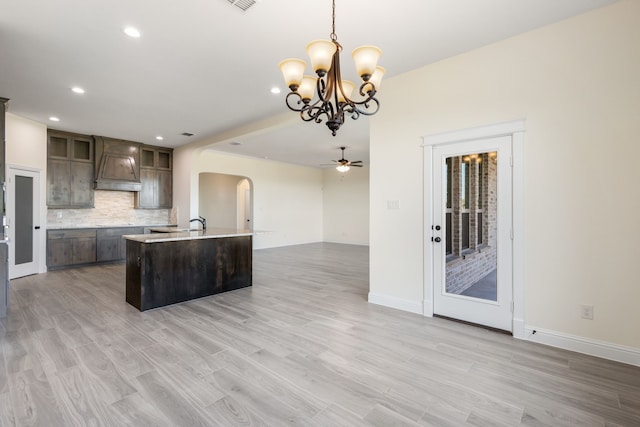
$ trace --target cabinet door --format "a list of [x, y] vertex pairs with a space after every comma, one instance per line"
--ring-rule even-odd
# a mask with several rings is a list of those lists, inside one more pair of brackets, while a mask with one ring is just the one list
[[71, 195], [69, 185], [71, 172], [70, 163], [66, 160], [48, 159], [47, 182], [47, 205], [50, 207], [66, 207], [70, 205]]
[[93, 164], [94, 148], [93, 140], [89, 137], [84, 138], [82, 137], [72, 137], [71, 142], [70, 152], [71, 160], [78, 161], [87, 162]]
[[141, 179], [141, 191], [137, 195], [137, 200], [138, 202], [136, 207], [141, 208], [154, 208], [156, 205], [155, 197], [157, 185], [156, 171], [151, 169], [141, 169], [140, 175]]
[[68, 265], [72, 264], [72, 239], [48, 239], [47, 244], [47, 267], [54, 267]]
[[94, 196], [93, 185], [94, 177], [93, 166], [91, 163], [75, 162], [76, 161], [70, 163], [70, 171], [71, 175], [70, 180], [70, 205], [73, 207], [94, 207]]
[[84, 238], [78, 238], [72, 239], [72, 264], [78, 264], [96, 262], [96, 237], [86, 237]]
[[116, 236], [102, 237], [98, 236], [97, 247], [97, 261], [100, 262], [113, 261], [121, 259], [120, 256], [120, 237]]
[[167, 171], [160, 170], [156, 171], [157, 175], [157, 184], [156, 188], [157, 194], [157, 208], [166, 208], [168, 209], [172, 207], [172, 171]]

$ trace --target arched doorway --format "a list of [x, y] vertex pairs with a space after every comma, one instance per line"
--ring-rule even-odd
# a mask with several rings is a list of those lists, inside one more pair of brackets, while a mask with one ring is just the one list
[[253, 218], [252, 199], [252, 182], [248, 177], [215, 173], [199, 173], [199, 214], [207, 220], [208, 228], [252, 229]]

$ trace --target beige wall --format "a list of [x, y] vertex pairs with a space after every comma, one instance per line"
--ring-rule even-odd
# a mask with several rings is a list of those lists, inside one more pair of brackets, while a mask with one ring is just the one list
[[[202, 193], [199, 187], [205, 172], [241, 176], [251, 179], [253, 195], [253, 226], [255, 230], [268, 230], [267, 234], [255, 236], [255, 248], [264, 248], [324, 241], [363, 245], [368, 245], [369, 212], [368, 168], [354, 168], [343, 176], [334, 170], [324, 170], [253, 158], [238, 156], [190, 147], [180, 147], [174, 154], [174, 203], [176, 211], [180, 212], [178, 224], [187, 227], [189, 217], [195, 217], [204, 206], [200, 198]], [[214, 226], [213, 222], [207, 216], [208, 226]]]
[[[190, 175], [196, 177], [203, 172], [208, 172], [244, 176], [250, 179], [253, 185], [253, 208], [254, 230], [268, 231], [267, 233], [256, 236], [254, 240], [254, 248], [274, 247], [322, 241], [322, 170], [272, 161], [226, 154], [205, 149], [198, 155], [194, 155]], [[197, 180], [196, 185], [191, 194], [190, 204], [192, 215], [197, 215], [197, 210], [193, 211], [193, 206], [199, 206]], [[185, 185], [184, 172], [173, 178], [179, 180]], [[187, 204], [184, 199], [181, 204]], [[184, 224], [181, 218], [180, 225]]]
[[[640, 335], [636, 326], [640, 323], [640, 288], [635, 263], [640, 231], [637, 218], [640, 207], [640, 191], [635, 164], [640, 156], [638, 137], [640, 130], [640, 48], [640, 2], [628, 0], [386, 80], [381, 98], [383, 109], [371, 120], [371, 292], [420, 303], [423, 299], [423, 175], [431, 171], [422, 164], [421, 136], [518, 119], [527, 119], [524, 152], [524, 233], [525, 325], [577, 337], [640, 348]], [[594, 321], [580, 319], [580, 304], [594, 304]], [[386, 210], [386, 200], [399, 200], [400, 210]], [[402, 174], [393, 165], [403, 163]]]
[[[207, 227], [237, 228], [237, 211], [238, 183], [244, 179], [242, 176], [213, 173], [200, 173], [199, 178], [199, 210], [198, 214], [204, 217], [207, 221]], [[192, 226], [199, 226], [196, 222]]]
[[352, 168], [346, 173], [340, 173], [335, 168], [323, 169], [323, 241], [329, 242], [364, 245], [369, 245], [369, 166], [360, 168]]

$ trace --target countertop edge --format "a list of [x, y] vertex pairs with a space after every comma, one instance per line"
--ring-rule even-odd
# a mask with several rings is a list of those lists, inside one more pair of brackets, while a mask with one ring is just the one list
[[176, 241], [196, 240], [203, 239], [222, 238], [248, 236], [252, 236], [259, 233], [252, 231], [235, 231], [229, 230], [221, 231], [208, 230], [204, 231], [193, 231], [170, 233], [162, 233], [130, 235], [123, 235], [125, 239], [142, 243], [156, 243]]

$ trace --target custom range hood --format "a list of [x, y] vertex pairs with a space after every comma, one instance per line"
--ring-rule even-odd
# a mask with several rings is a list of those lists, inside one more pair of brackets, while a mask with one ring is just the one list
[[140, 172], [140, 149], [141, 143], [98, 136], [94, 136], [95, 144], [95, 190], [102, 190], [129, 191], [139, 192], [141, 189]]

